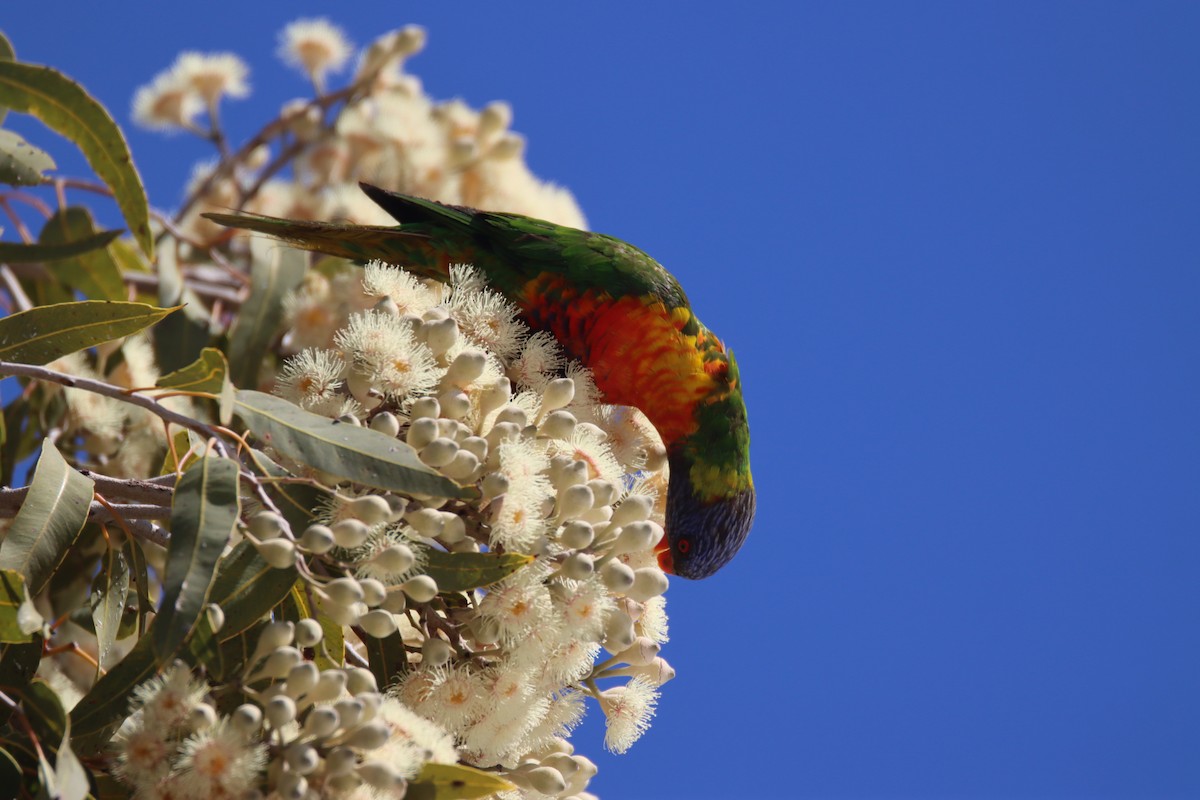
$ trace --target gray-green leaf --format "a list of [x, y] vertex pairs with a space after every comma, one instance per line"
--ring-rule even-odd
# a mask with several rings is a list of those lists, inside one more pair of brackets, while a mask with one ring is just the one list
[[140, 303], [89, 300], [36, 307], [0, 319], [0, 360], [27, 364], [42, 365], [68, 354], [141, 331], [163, 319], [178, 308], [158, 308]]
[[5, 569], [0, 571], [0, 643], [14, 644], [31, 642], [37, 632], [41, 630], [44, 620], [34, 607], [25, 585], [24, 575], [14, 570]]
[[[56, 165], [51, 156], [44, 151], [30, 144], [17, 134], [7, 130], [0, 130], [0, 183], [18, 186], [40, 185], [45, 179], [43, 173], [48, 170], [55, 169]], [[0, 108], [0, 119], [4, 118], [4, 109]]]
[[77, 290], [90, 300], [123, 300], [126, 295], [125, 286], [118, 266], [105, 247], [119, 232], [104, 232], [99, 235], [107, 238], [99, 247], [95, 246], [97, 234], [91, 214], [87, 208], [75, 206], [59, 210], [45, 224], [39, 236], [39, 243], [63, 248], [80, 247], [80, 253], [59, 256], [58, 261], [48, 267], [55, 277], [72, 289]]
[[120, 549], [110, 547], [93, 584], [93, 589], [89, 599], [97, 643], [97, 660], [101, 673], [108, 668], [111, 650], [119, 635], [129, 593], [130, 571]]
[[0, 569], [10, 569], [22, 573], [31, 597], [40, 594], [80, 533], [86, 521], [94, 490], [94, 482], [70, 467], [50, 440], [45, 440], [25, 499], [4, 540], [0, 545]]
[[259, 439], [287, 456], [324, 472], [365, 485], [385, 490], [447, 498], [471, 496], [473, 490], [465, 489], [421, 462], [415, 450], [405, 443], [371, 429], [338, 422], [304, 410], [281, 398], [254, 391], [242, 390], [237, 393], [235, 412]]
[[208, 456], [201, 459], [184, 473], [175, 490], [170, 523], [171, 534], [163, 577], [163, 596], [152, 631], [158, 663], [168, 664], [193, 627], [203, 609], [219, 558], [237, 523], [240, 507], [238, 488], [239, 465], [228, 459]]
[[533, 561], [534, 556], [516, 553], [493, 553], [489, 552], [475, 553], [470, 552], [450, 553], [426, 547], [424, 572], [435, 580], [440, 592], [459, 592], [484, 587], [502, 580]]
[[51, 68], [0, 59], [0, 104], [20, 112], [34, 115], [49, 127], [77, 144], [98, 176], [112, 189], [114, 197], [136, 239], [146, 254], [152, 257], [154, 247], [149, 225], [149, 209], [145, 191], [122, 132], [105, 109], [77, 83]]
[[233, 380], [238, 386], [253, 388], [258, 385], [258, 376], [264, 358], [283, 320], [283, 298], [301, 283], [307, 268], [307, 255], [302, 251], [286, 247], [275, 247], [263, 258], [252, 261], [250, 276], [251, 284], [249, 297], [242, 307], [230, 335], [229, 352]]

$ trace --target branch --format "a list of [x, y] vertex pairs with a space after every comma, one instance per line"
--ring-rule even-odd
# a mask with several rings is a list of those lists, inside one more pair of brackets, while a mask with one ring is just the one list
[[227, 450], [218, 431], [209, 425], [170, 409], [153, 399], [98, 380], [75, 376], [38, 366], [0, 361], [0, 376], [14, 375], [52, 382], [102, 395], [146, 409], [164, 420], [195, 432], [207, 439], [212, 439], [223, 456], [227, 456]]

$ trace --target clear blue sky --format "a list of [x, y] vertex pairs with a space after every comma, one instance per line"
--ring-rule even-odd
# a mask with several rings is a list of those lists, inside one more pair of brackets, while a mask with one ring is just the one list
[[[577, 739], [602, 768], [594, 787], [607, 800], [649, 798], [1200, 797], [1200, 119], [1200, 4], [1156, 2], [726, 3], [264, 3], [211, 0], [207, 3], [10, 3], [1, 22], [22, 57], [66, 69], [127, 121], [131, 93], [183, 49], [235, 50], [252, 61], [255, 98], [226, 111], [236, 133], [245, 133], [305, 86], [273, 59], [276, 30], [295, 17], [327, 12], [360, 42], [411, 21], [429, 27], [429, 48], [409, 65], [435, 96], [511, 101], [535, 171], [574, 189], [594, 228], [629, 239], [659, 258], [680, 277], [701, 317], [737, 350], [747, 390], [761, 511], [744, 553], [713, 580], [671, 584], [672, 639], [665, 654], [677, 669], [651, 731], [624, 758], [602, 756], [597, 727]], [[135, 156], [155, 205], [170, 208], [202, 146], [129, 129]]]

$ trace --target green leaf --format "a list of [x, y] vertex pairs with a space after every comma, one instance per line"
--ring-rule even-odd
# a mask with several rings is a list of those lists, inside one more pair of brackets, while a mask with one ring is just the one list
[[83, 207], [75, 206], [60, 210], [45, 223], [38, 239], [42, 246], [69, 250], [75, 247], [80, 252], [76, 254], [58, 255], [58, 260], [49, 268], [53, 275], [70, 288], [80, 292], [90, 300], [123, 300], [126, 296], [126, 290], [118, 265], [107, 250], [107, 243], [119, 235], [120, 231], [100, 232], [99, 239], [107, 239], [96, 246], [97, 234], [90, 211]]
[[170, 372], [186, 367], [196, 360], [204, 348], [210, 344], [211, 336], [208, 314], [200, 300], [184, 281], [177, 262], [174, 240], [168, 239], [159, 250], [158, 269], [158, 303], [164, 307], [182, 307], [182, 313], [172, 315], [154, 330], [155, 353], [161, 371]]
[[46, 262], [51, 262], [69, 258], [106, 246], [120, 235], [121, 230], [105, 231], [72, 241], [52, 244], [47, 243], [27, 244], [8, 242], [0, 242], [0, 262], [12, 264]]
[[[282, 480], [264, 481], [269, 493], [294, 533], [297, 537], [312, 523], [313, 513], [321, 498], [322, 492], [310, 484], [286, 482]], [[253, 466], [258, 473], [266, 477], [278, 479], [293, 478], [292, 474], [277, 464], [259, 450], [251, 448], [247, 453]]]
[[318, 614], [310, 605], [303, 581], [297, 581], [279, 606], [279, 612], [283, 619], [295, 622], [305, 619], [316, 619], [323, 632], [322, 640], [315, 650], [313, 661], [319, 669], [341, 668], [344, 664], [344, 627], [334, 622], [326, 615]]
[[[0, 691], [11, 697], [20, 694], [34, 676], [39, 665], [42, 653], [42, 638], [38, 635], [32, 642], [21, 644], [0, 644]], [[0, 725], [6, 723], [12, 712], [11, 707], [0, 702]]]
[[228, 381], [228, 363], [223, 353], [215, 348], [207, 347], [202, 350], [198, 359], [191, 364], [161, 377], [155, 385], [162, 388], [219, 395]]
[[71, 468], [50, 440], [45, 440], [25, 499], [0, 547], [0, 568], [19, 571], [25, 578], [29, 594], [36, 597], [43, 590], [70, 547], [82, 531], [94, 493], [94, 482]]
[[184, 473], [174, 492], [170, 523], [171, 537], [168, 545], [163, 580], [163, 595], [152, 631], [160, 664], [168, 664], [195, 624], [205, 605], [218, 560], [237, 523], [240, 509], [238, 489], [239, 465], [232, 460], [210, 456], [201, 459]]
[[112, 734], [126, 717], [129, 709], [129, 698], [134, 688], [155, 675], [157, 670], [153, 637], [148, 635], [142, 637], [128, 654], [96, 682], [70, 713], [74, 747], [82, 755], [95, 755], [107, 746]]
[[[51, 169], [56, 169], [56, 165], [51, 156], [44, 151], [30, 144], [14, 132], [0, 129], [0, 183], [16, 186], [28, 186], [39, 185], [45, 181], [44, 172]], [[0, 107], [0, 120], [6, 111]]]
[[100, 301], [80, 301], [37, 307], [0, 319], [0, 360], [37, 365], [45, 364], [62, 356], [135, 333], [157, 323], [178, 308], [159, 308], [139, 303]]
[[496, 793], [515, 790], [517, 787], [495, 774], [460, 764], [438, 764], [430, 762], [423, 765], [421, 772], [414, 780], [410, 781], [405, 796], [406, 800], [472, 800]]
[[240, 387], [257, 388], [259, 371], [284, 318], [283, 298], [301, 283], [307, 268], [307, 255], [302, 251], [285, 247], [273, 247], [265, 257], [252, 260], [250, 275], [251, 281], [250, 295], [242, 306], [230, 335], [229, 352], [233, 381]]
[[459, 486], [420, 461], [415, 450], [404, 442], [371, 429], [343, 423], [306, 411], [281, 398], [255, 391], [239, 390], [234, 410], [259, 439], [289, 457], [327, 473], [380, 489], [437, 497], [470, 497], [473, 491]]
[[398, 634], [379, 638], [371, 636], [366, 636], [362, 643], [367, 655], [369, 668], [375, 677], [377, 685], [381, 691], [386, 690], [401, 680], [408, 671], [409, 667], [402, 637]]
[[97, 659], [101, 673], [108, 668], [112, 648], [119, 637], [125, 613], [129, 590], [130, 578], [129, 567], [120, 549], [109, 547], [106, 552], [104, 562], [93, 583], [93, 589], [89, 597], [91, 616], [97, 641]]
[[516, 553], [449, 553], [431, 548], [425, 548], [427, 566], [422, 570], [436, 581], [440, 593], [468, 591], [495, 583], [514, 573], [534, 560], [534, 556]]
[[146, 629], [146, 615], [155, 609], [150, 598], [149, 572], [144, 553], [140, 544], [131, 536], [126, 542], [127, 563], [132, 564], [133, 570], [132, 579], [134, 583], [137, 597], [137, 631], [139, 635], [143, 635]]
[[21, 703], [26, 717], [30, 722], [44, 748], [54, 749], [62, 740], [67, 728], [67, 717], [60, 699], [55, 691], [46, 681], [36, 676], [20, 694]]
[[219, 635], [220, 640], [226, 640], [249, 628], [269, 611], [281, 602], [300, 575], [294, 567], [279, 569], [272, 567], [264, 561], [255, 548], [246, 541], [242, 541], [223, 559], [210, 592], [210, 601], [220, 606], [224, 612], [225, 620]]
[[32, 642], [35, 634], [41, 630], [45, 621], [34, 607], [31, 599], [26, 589], [24, 577], [17, 571], [6, 569], [0, 571], [0, 643], [13, 644]]
[[112, 189], [114, 197], [136, 239], [146, 254], [152, 257], [154, 248], [149, 225], [149, 209], [145, 192], [122, 133], [105, 109], [78, 84], [51, 68], [12, 61], [0, 61], [0, 104], [17, 111], [34, 115], [49, 127], [77, 144], [98, 176]]

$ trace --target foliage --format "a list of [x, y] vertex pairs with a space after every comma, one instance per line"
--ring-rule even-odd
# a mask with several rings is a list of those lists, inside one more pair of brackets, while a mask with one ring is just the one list
[[[81, 149], [95, 177], [57, 177], [52, 154], [0, 128], [0, 206], [12, 229], [0, 246], [0, 375], [17, 378], [0, 423], [0, 480], [0, 510], [0, 783], [27, 797], [389, 797], [582, 797], [596, 767], [566, 741], [591, 697], [607, 717], [609, 747], [623, 752], [645, 728], [661, 686], [674, 672], [657, 654], [666, 634], [662, 579], [652, 548], [662, 535], [662, 444], [638, 411], [601, 406], [585, 369], [565, 362], [554, 341], [528, 331], [470, 267], [457, 267], [447, 282], [422, 281], [388, 264], [352, 265], [233, 235], [200, 216], [206, 209], [388, 224], [356, 189], [359, 180], [448, 202], [522, 213], [584, 227], [571, 194], [532, 176], [503, 102], [477, 111], [458, 101], [435, 103], [402, 67], [424, 44], [424, 31], [410, 26], [370, 43], [344, 87], [327, 83], [353, 52], [338, 29], [319, 19], [287, 26], [280, 52], [312, 82], [313, 98], [292, 102], [244, 143], [232, 147], [220, 126], [221, 104], [248, 95], [246, 66], [235, 55], [187, 53], [136, 94], [133, 118], [146, 127], [190, 132], [212, 142], [218, 159], [198, 168], [176, 213], [153, 209], [118, 123], [81, 85], [51, 67], [23, 63], [0, 34], [0, 114], [30, 114]], [[96, 202], [113, 202], [129, 232], [96, 229]]]

